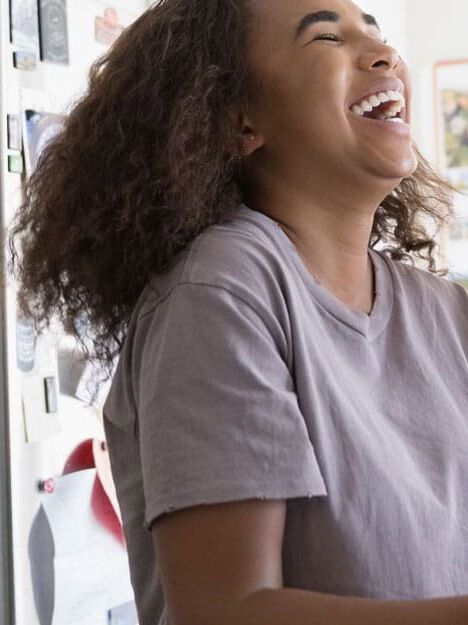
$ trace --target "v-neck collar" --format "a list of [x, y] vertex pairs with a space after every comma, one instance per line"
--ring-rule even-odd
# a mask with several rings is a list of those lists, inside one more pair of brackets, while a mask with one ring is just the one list
[[374, 271], [375, 296], [372, 310], [369, 314], [351, 309], [314, 278], [305, 265], [301, 257], [290, 239], [273, 219], [263, 213], [252, 209], [245, 204], [241, 204], [240, 209], [246, 216], [251, 218], [259, 225], [264, 227], [292, 262], [307, 289], [315, 299], [337, 320], [366, 338], [368, 342], [375, 340], [386, 327], [391, 317], [394, 301], [393, 279], [385, 257], [376, 250], [369, 248], [368, 252], [372, 262]]

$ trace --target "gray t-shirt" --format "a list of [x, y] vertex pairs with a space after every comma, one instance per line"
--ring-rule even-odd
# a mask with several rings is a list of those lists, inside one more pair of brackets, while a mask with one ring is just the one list
[[169, 625], [150, 533], [151, 524], [159, 515], [190, 506], [255, 498], [288, 500], [283, 550], [283, 586], [327, 593], [385, 599], [419, 599], [468, 594], [468, 423], [468, 292], [460, 285], [369, 249], [375, 273], [376, 297], [370, 316], [347, 307], [311, 276], [289, 238], [269, 217], [242, 204], [233, 221], [207, 229], [185, 250], [170, 271], [153, 277], [137, 302], [104, 408], [104, 424], [127, 544], [130, 570], [141, 625]]

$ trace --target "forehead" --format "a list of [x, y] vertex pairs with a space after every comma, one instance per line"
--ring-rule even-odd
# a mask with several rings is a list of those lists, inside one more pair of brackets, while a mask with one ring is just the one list
[[256, 36], [263, 34], [268, 37], [292, 39], [299, 23], [306, 14], [321, 11], [329, 11], [337, 13], [343, 20], [352, 19], [363, 21], [362, 15], [364, 11], [356, 4], [350, 0], [250, 0], [248, 4], [253, 18], [253, 31]]

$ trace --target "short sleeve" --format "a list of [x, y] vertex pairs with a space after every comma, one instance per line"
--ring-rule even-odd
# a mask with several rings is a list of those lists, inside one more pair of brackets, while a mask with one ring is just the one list
[[184, 283], [179, 285], [138, 322], [145, 335], [139, 355], [141, 359], [137, 381], [138, 423], [145, 508], [144, 526], [149, 530], [153, 521], [164, 513], [191, 506], [255, 498], [281, 499], [327, 495], [326, 489], [299, 405], [291, 375], [268, 326], [248, 303], [227, 289], [209, 284]]

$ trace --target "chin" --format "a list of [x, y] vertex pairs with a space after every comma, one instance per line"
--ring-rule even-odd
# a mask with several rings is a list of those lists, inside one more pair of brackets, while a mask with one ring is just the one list
[[411, 177], [414, 174], [418, 167], [418, 162], [415, 156], [413, 154], [413, 158], [409, 159], [399, 165], [397, 175], [401, 179], [403, 179]]
[[390, 162], [381, 163], [380, 168], [376, 162], [374, 165], [374, 173], [389, 179], [397, 180], [397, 186], [401, 180], [411, 177], [415, 172], [418, 166], [418, 160], [413, 151], [405, 158], [400, 157], [396, 158]]

